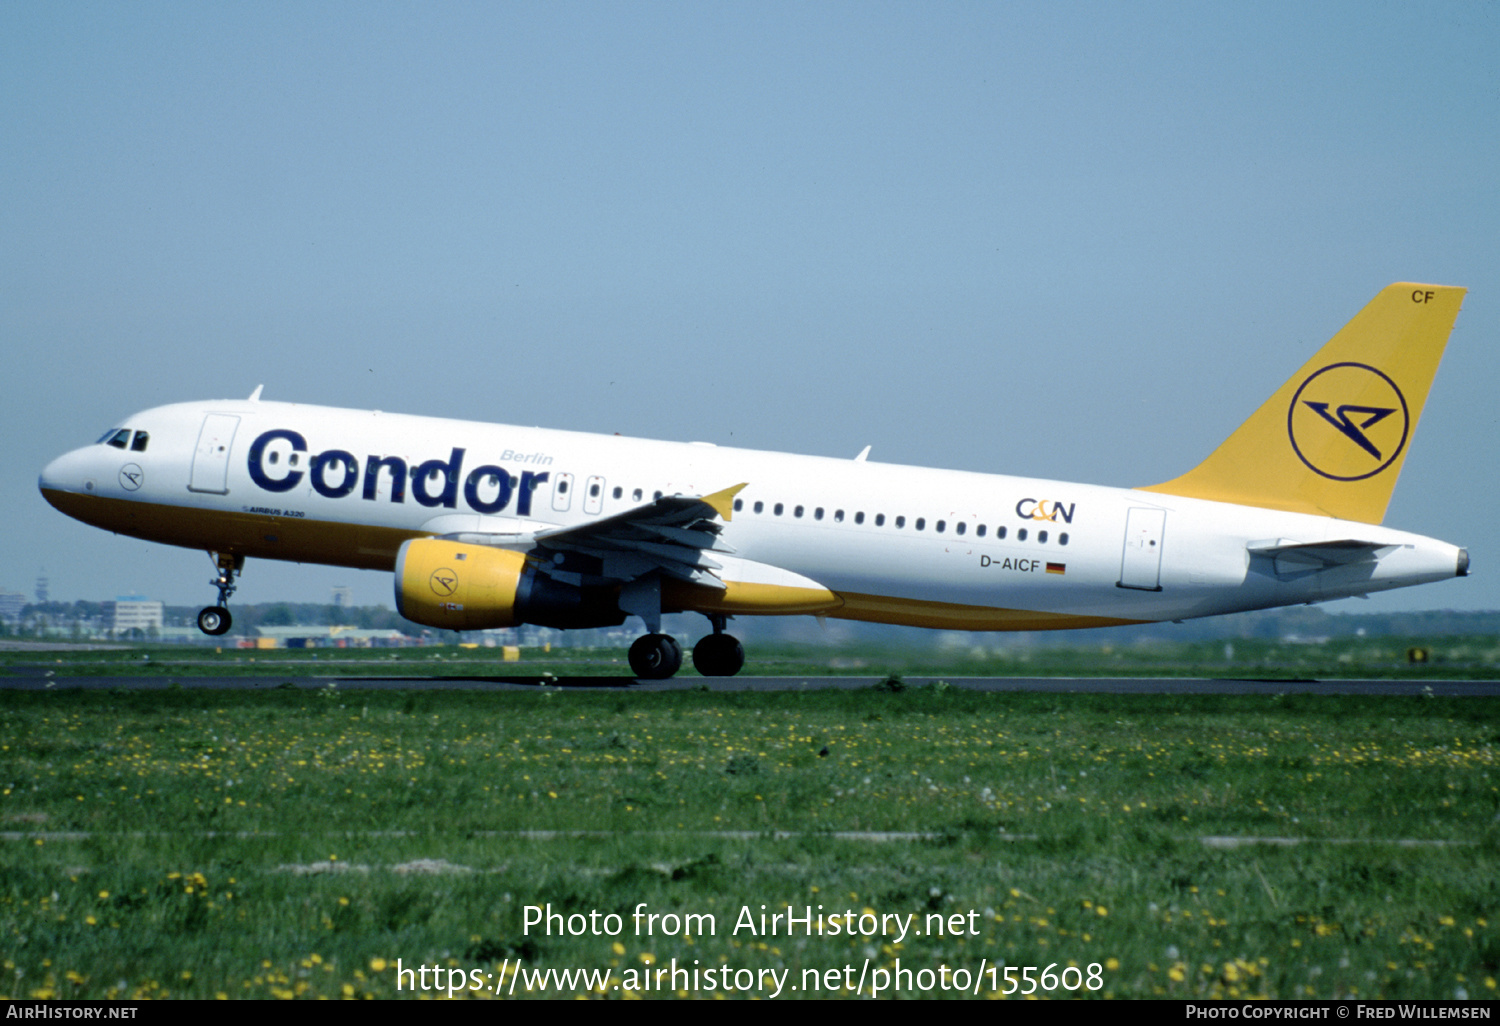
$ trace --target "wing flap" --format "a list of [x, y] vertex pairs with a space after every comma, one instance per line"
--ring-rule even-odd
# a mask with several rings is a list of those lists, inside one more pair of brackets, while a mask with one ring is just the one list
[[734, 496], [747, 485], [741, 484], [705, 496], [673, 495], [603, 518], [565, 527], [545, 528], [526, 535], [514, 535], [531, 546], [538, 571], [558, 580], [573, 583], [627, 583], [655, 574], [721, 591], [726, 587], [718, 573], [723, 566], [707, 553], [731, 553], [735, 550], [721, 540], [722, 521], [731, 518]]

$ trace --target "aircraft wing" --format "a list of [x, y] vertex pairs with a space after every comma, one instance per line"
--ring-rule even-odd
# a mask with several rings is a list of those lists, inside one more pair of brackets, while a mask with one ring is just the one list
[[710, 557], [709, 552], [732, 553], [733, 549], [721, 540], [722, 522], [731, 519], [734, 496], [747, 485], [743, 483], [705, 496], [671, 495], [609, 517], [569, 527], [538, 531], [533, 537], [538, 570], [554, 578], [580, 584], [587, 578], [630, 582], [655, 571], [674, 578], [723, 590], [725, 586], [716, 573], [722, 566]]

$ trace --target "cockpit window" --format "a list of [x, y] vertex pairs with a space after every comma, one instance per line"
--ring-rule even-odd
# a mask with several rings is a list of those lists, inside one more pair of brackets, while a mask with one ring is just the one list
[[120, 429], [112, 431], [99, 441], [105, 442], [111, 446], [121, 449], [127, 449], [131, 435], [130, 429]]
[[131, 450], [137, 452], [142, 452], [146, 451], [149, 440], [149, 436], [148, 432], [141, 430], [137, 430], [134, 434], [133, 440], [131, 444]]

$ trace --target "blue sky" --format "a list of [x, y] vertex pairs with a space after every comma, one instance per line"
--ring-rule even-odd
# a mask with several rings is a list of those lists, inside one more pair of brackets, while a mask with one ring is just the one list
[[[1500, 608], [1495, 386], [1500, 385], [1500, 9], [1491, 4], [238, 4], [0, 4], [0, 342], [3, 346], [0, 587], [28, 591], [43, 568], [58, 599], [143, 593], [177, 604], [209, 602], [207, 557], [108, 535], [56, 514], [35, 490], [40, 467], [138, 408], [264, 390], [269, 398], [849, 456], [868, 443], [879, 460], [1127, 485], [1166, 481], [1199, 461], [1386, 283], [1409, 279], [1471, 288], [1385, 523], [1470, 547], [1476, 576], [1332, 609]], [[389, 575], [252, 562], [236, 600], [327, 600], [331, 584], [353, 585], [357, 602], [390, 602]]]

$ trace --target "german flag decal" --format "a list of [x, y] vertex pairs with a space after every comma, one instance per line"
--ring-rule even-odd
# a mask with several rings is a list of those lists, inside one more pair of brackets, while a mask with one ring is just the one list
[[1052, 574], [1065, 574], [1066, 568], [1065, 563], [1051, 562], [1046, 563], [1046, 572]]

